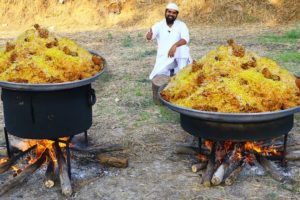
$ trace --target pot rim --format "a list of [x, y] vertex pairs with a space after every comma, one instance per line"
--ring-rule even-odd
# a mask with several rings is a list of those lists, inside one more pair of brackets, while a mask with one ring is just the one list
[[103, 67], [103, 69], [93, 76], [85, 79], [76, 81], [59, 83], [43, 84], [35, 84], [19, 83], [3, 81], [0, 81], [0, 87], [2, 88], [14, 90], [31, 91], [51, 91], [69, 89], [78, 87], [86, 85], [91, 83], [94, 81], [106, 70], [107, 66], [107, 62], [97, 51], [89, 50], [89, 52], [93, 54], [102, 58], [104, 62]]
[[170, 109], [181, 114], [200, 119], [206, 120], [223, 122], [238, 123], [243, 123], [260, 122], [274, 120], [276, 119], [285, 117], [293, 114], [300, 111], [300, 106], [278, 111], [265, 112], [255, 113], [236, 113], [218, 112], [204, 111], [187, 108], [180, 106], [175, 105], [163, 99], [160, 93], [165, 87], [168, 84], [165, 84], [159, 87], [158, 94], [159, 98], [163, 103], [165, 105]]

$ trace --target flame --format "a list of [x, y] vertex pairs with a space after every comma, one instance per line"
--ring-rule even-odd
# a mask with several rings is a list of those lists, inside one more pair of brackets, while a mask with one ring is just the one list
[[198, 154], [198, 159], [201, 161], [206, 161], [207, 159], [207, 157], [206, 156], [202, 154]]
[[[51, 158], [56, 166], [57, 162], [55, 150], [54, 145], [54, 141], [50, 140], [22, 140], [16, 145], [20, 150], [25, 151], [31, 147], [35, 145], [36, 145], [35, 152], [36, 150], [36, 152], [35, 156], [29, 155], [28, 155], [26, 163], [29, 165], [29, 164], [33, 164], [43, 153], [46, 149], [48, 149], [50, 158]], [[16, 176], [22, 172], [22, 169], [17, 165], [13, 165], [15, 166], [11, 166], [11, 169], [14, 173], [13, 177], [14, 176]], [[7, 162], [10, 159], [8, 158], [0, 158], [0, 164]], [[63, 142], [59, 142], [59, 146], [62, 148], [66, 147], [66, 144]], [[62, 141], [66, 141], [70, 138], [66, 137], [65, 138], [61, 138], [58, 140]]]
[[231, 150], [233, 143], [232, 141], [225, 141], [224, 145], [224, 149], [225, 153], [229, 153], [228, 152], [230, 148]]
[[272, 145], [269, 147], [261, 147], [263, 146], [255, 142], [246, 142], [244, 146], [245, 150], [248, 151], [255, 151], [257, 153], [268, 156], [271, 155], [280, 155], [281, 153], [277, 151], [274, 145]]
[[0, 164], [7, 162], [8, 158], [0, 158]]
[[207, 148], [207, 150], [208, 148], [211, 152], [212, 148], [214, 142], [210, 140], [206, 140], [205, 139], [204, 144]]

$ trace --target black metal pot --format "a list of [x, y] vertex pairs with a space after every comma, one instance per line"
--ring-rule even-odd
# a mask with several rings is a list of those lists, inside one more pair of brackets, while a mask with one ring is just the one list
[[[91, 87], [91, 82], [95, 80], [102, 74], [107, 64], [104, 58], [104, 69], [93, 77], [86, 79], [72, 82], [53, 84], [28, 84], [4, 82], [0, 82], [0, 87], [2, 87], [2, 93], [1, 97], [3, 104], [5, 128], [11, 134], [22, 138], [35, 139], [55, 139], [70, 136], [81, 133], [89, 129], [92, 124], [92, 107], [96, 101], [95, 91]], [[100, 56], [98, 53], [92, 52], [95, 55]]]
[[92, 106], [96, 101], [95, 93], [90, 84], [80, 87], [71, 89], [52, 91], [19, 91], [6, 89], [2, 89], [2, 97], [4, 114], [5, 126], [8, 132], [13, 135], [23, 138], [38, 139], [54, 139], [62, 137], [70, 136], [81, 133], [89, 129], [92, 124]]
[[160, 96], [160, 91], [166, 86], [164, 85], [158, 91], [160, 100], [169, 108], [176, 112], [180, 113], [181, 125], [184, 130], [193, 135], [206, 139], [210, 139], [216, 141], [220, 141], [231, 140], [236, 141], [259, 140], [264, 140], [274, 138], [288, 133], [292, 129], [293, 125], [294, 113], [299, 112], [300, 110], [300, 106], [297, 107], [280, 111], [257, 113], [226, 113], [202, 111], [180, 107], [166, 101]]

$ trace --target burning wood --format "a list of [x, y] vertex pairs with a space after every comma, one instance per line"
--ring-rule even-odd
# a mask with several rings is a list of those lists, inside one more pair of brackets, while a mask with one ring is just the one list
[[[246, 164], [253, 165], [257, 165], [261, 164], [264, 169], [276, 180], [282, 182], [300, 185], [299, 181], [297, 181], [289, 177], [284, 176], [282, 172], [275, 167], [269, 159], [283, 159], [284, 151], [283, 143], [278, 142], [274, 143], [254, 142], [244, 142], [246, 143], [229, 141], [221, 142], [213, 142], [209, 140], [205, 140], [201, 145], [201, 150], [200, 150], [193, 146], [185, 144], [186, 145], [177, 145], [175, 151], [178, 154], [182, 154], [195, 155], [198, 151], [205, 154], [198, 154], [199, 163], [192, 165], [192, 172], [196, 173], [205, 169], [201, 182], [204, 186], [208, 187], [212, 185], [218, 185], [222, 184], [229, 185], [233, 185]], [[287, 151], [287, 159], [293, 160], [293, 159], [297, 160], [300, 156], [300, 152], [296, 147], [291, 151]], [[256, 157], [262, 158], [257, 160]]]
[[22, 171], [22, 173], [11, 179], [2, 185], [0, 191], [0, 195], [1, 197], [4, 193], [13, 188], [24, 181], [27, 177], [34, 173], [37, 169], [39, 169], [41, 165], [45, 162], [49, 152], [47, 151], [49, 150], [45, 150], [41, 156], [41, 157], [37, 159], [34, 163], [31, 164]]
[[47, 169], [45, 175], [44, 185], [48, 188], [52, 188], [55, 184], [54, 182], [55, 176], [55, 171], [54, 173], [55, 169], [54, 163], [51, 158], [48, 163]]
[[58, 142], [55, 142], [56, 157], [57, 159], [59, 170], [59, 176], [62, 192], [64, 195], [69, 196], [72, 194], [72, 188], [69, 175], [68, 173], [68, 169], [65, 158], [64, 157]]
[[242, 170], [243, 169], [243, 165], [241, 165], [237, 167], [225, 180], [225, 184], [228, 185], [232, 185], [235, 181]]
[[22, 157], [28, 154], [34, 150], [36, 149], [36, 145], [35, 145], [23, 152], [21, 152], [15, 156], [14, 156], [6, 161], [6, 162], [1, 163], [0, 166], [0, 174], [4, 173], [6, 171], [15, 164], [16, 161]]
[[211, 185], [211, 179], [214, 172], [214, 164], [212, 160], [209, 160], [208, 163], [206, 170], [202, 178], [202, 184], [206, 187], [210, 187]]
[[228, 164], [226, 163], [222, 163], [224, 164], [221, 164], [213, 175], [212, 180], [211, 178], [211, 182], [213, 185], [217, 185], [221, 184], [221, 183], [223, 180], [224, 175], [227, 168], [228, 168]]
[[291, 151], [287, 152], [286, 156], [284, 157], [288, 160], [300, 160], [300, 150], [295, 150], [297, 151]]
[[[62, 191], [65, 196], [70, 196], [73, 191], [70, 179], [69, 168], [62, 147], [68, 151], [69, 145], [69, 138], [62, 138], [56, 141], [46, 140], [27, 140], [18, 142], [14, 141], [14, 144], [26, 151], [22, 151], [8, 159], [0, 159], [0, 172], [3, 173], [10, 168], [17, 172], [11, 178], [1, 186], [0, 192], [0, 196], [18, 184], [22, 183], [23, 180], [28, 177], [44, 164], [47, 164], [47, 169], [45, 173], [44, 186], [51, 189], [55, 183], [55, 179], [58, 174]], [[104, 153], [124, 150], [124, 147], [120, 145], [100, 146], [98, 145], [84, 148], [72, 144], [70, 149], [74, 150], [73, 155], [81, 155], [80, 160], [85, 159], [85, 160], [90, 159], [89, 161], [97, 162], [101, 164], [115, 167], [124, 168], [128, 166], [128, 158], [113, 156], [102, 154]], [[23, 169], [18, 167], [21, 158], [27, 156], [25, 160], [22, 159], [22, 166], [24, 161], [27, 166]]]
[[206, 161], [207, 162], [202, 162], [192, 165], [191, 169], [192, 171], [192, 172], [196, 173], [203, 169], [205, 169], [207, 166], [208, 162]]

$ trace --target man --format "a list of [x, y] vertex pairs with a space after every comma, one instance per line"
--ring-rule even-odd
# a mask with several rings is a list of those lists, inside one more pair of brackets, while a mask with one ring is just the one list
[[174, 3], [169, 3], [166, 8], [165, 13], [165, 19], [155, 24], [149, 31], [146, 36], [147, 40], [157, 39], [158, 47], [156, 61], [154, 68], [149, 77], [151, 80], [155, 75], [162, 74], [170, 76], [172, 72], [177, 73], [181, 69], [192, 62], [189, 52], [189, 47], [186, 45], [189, 41], [189, 31], [185, 23], [179, 20], [176, 20], [179, 13], [179, 7]]

